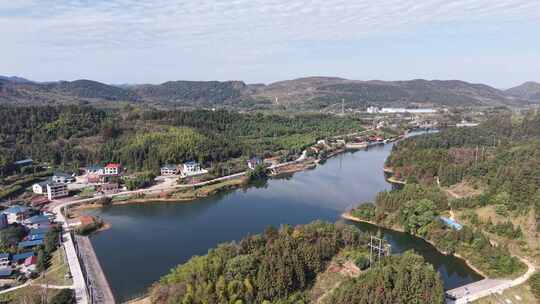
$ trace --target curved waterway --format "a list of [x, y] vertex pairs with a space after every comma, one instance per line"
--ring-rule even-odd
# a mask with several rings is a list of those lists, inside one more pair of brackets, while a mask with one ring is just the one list
[[[163, 203], [120, 205], [93, 212], [112, 224], [112, 228], [96, 235], [91, 238], [97, 255], [114, 292], [119, 301], [144, 294], [150, 285], [178, 264], [185, 262], [194, 255], [202, 255], [220, 243], [242, 239], [245, 235], [260, 233], [270, 225], [278, 227], [282, 224], [305, 224], [317, 219], [334, 222], [340, 220], [340, 213], [358, 203], [372, 200], [379, 191], [392, 189], [383, 175], [383, 164], [391, 149], [391, 144], [357, 152], [339, 155], [313, 170], [295, 173], [293, 177], [269, 180], [264, 186], [237, 190], [211, 198], [185, 203]], [[409, 249], [416, 250], [439, 271], [447, 289], [463, 285], [482, 278], [459, 259], [441, 254], [425, 241], [406, 234], [382, 229], [383, 236], [392, 246], [393, 253], [399, 253]], [[375, 231], [380, 230], [372, 225], [351, 223], [364, 231]]]

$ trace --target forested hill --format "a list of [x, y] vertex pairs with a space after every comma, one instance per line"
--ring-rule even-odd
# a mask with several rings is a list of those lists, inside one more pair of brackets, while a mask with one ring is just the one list
[[535, 209], [537, 227], [540, 232], [540, 114], [530, 113], [522, 117], [513, 117], [509, 114], [494, 117], [477, 128], [448, 129], [436, 134], [421, 136], [405, 140], [395, 147], [387, 161], [387, 166], [393, 168], [395, 177], [413, 183], [430, 184], [435, 185], [438, 179], [442, 187], [450, 187], [461, 183], [465, 183], [481, 192], [480, 200], [471, 202], [477, 206], [489, 204], [496, 205], [517, 216], [526, 214]]
[[[426, 264], [422, 257], [409, 251], [400, 256], [389, 257], [368, 269], [369, 263], [367, 247], [368, 235], [361, 233], [355, 226], [314, 222], [307, 225], [295, 227], [283, 226], [279, 231], [272, 228], [267, 229], [263, 234], [248, 236], [237, 243], [223, 244], [209, 251], [207, 255], [194, 257], [173, 269], [150, 288], [149, 301], [156, 304], [175, 303], [201, 304], [206, 303], [257, 303], [268, 304], [272, 303], [287, 304], [318, 303], [325, 304], [376, 303], [386, 304], [395, 303], [422, 303], [441, 304], [445, 302], [441, 279], [431, 265]], [[350, 265], [348, 269], [357, 269], [358, 274], [351, 277], [344, 275], [338, 275], [336, 270], [344, 269], [344, 264]], [[317, 284], [318, 276], [328, 269], [334, 269], [327, 271], [326, 276], [334, 278], [327, 285]], [[323, 297], [314, 285], [327, 295]]]
[[534, 82], [527, 82], [519, 86], [511, 88], [505, 91], [507, 94], [518, 97], [519, 98], [537, 101], [540, 101], [540, 83]]
[[455, 80], [442, 81], [438, 80], [429, 81], [420, 79], [407, 81], [361, 81], [327, 77], [311, 77], [277, 82], [267, 85], [260, 84], [252, 85], [239, 81], [171, 81], [156, 85], [150, 84], [115, 86], [89, 80], [82, 80], [39, 83], [16, 77], [0, 77], [0, 103], [25, 104], [36, 104], [104, 102], [108, 103], [122, 101], [188, 107], [224, 107], [245, 109], [264, 108], [330, 110], [341, 106], [342, 100], [349, 108], [362, 108], [368, 105], [393, 106], [478, 106], [525, 105], [531, 102], [536, 102], [536, 92], [524, 93], [522, 89], [503, 91], [481, 84], [476, 84]]
[[27, 158], [31, 158], [40, 163], [44, 162], [56, 166], [64, 166], [74, 168], [94, 163], [119, 162], [132, 171], [147, 170], [159, 170], [160, 165], [167, 163], [180, 163], [190, 160], [198, 160], [207, 165], [225, 162], [242, 157], [246, 159], [254, 155], [264, 156], [281, 151], [283, 156], [295, 156], [318, 139], [338, 134], [345, 134], [361, 130], [360, 122], [350, 118], [319, 114], [303, 114], [287, 116], [252, 114], [244, 114], [222, 110], [213, 111], [203, 110], [188, 111], [174, 110], [156, 110], [127, 106], [119, 110], [103, 110], [88, 106], [12, 106], [0, 105], [0, 163], [0, 168], [16, 160]]

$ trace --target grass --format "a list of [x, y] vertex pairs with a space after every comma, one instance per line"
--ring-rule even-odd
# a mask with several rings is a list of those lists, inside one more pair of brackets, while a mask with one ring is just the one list
[[15, 304], [32, 303], [40, 303], [46, 292], [47, 304], [61, 289], [47, 289], [37, 286], [27, 286], [4, 294], [0, 294], [0, 303], [11, 303]]
[[530, 304], [534, 304], [538, 303], [538, 301], [531, 292], [529, 284], [527, 283], [505, 290], [502, 294], [497, 294], [486, 297], [473, 302], [475, 304]]
[[193, 199], [199, 197], [205, 197], [220, 191], [229, 189], [237, 187], [245, 184], [245, 177], [240, 177], [238, 178], [234, 178], [225, 180], [215, 183], [197, 188], [196, 189], [190, 188], [183, 189], [174, 193], [172, 198], [185, 199]]
[[41, 276], [35, 280], [36, 283], [41, 284], [46, 284], [64, 286], [68, 286], [73, 284], [72, 279], [66, 277], [67, 274], [69, 274], [69, 267], [66, 262], [64, 250], [58, 249], [53, 253], [48, 270]]

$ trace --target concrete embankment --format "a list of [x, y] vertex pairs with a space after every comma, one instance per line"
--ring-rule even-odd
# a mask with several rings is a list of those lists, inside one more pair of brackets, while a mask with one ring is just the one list
[[83, 272], [86, 278], [87, 285], [89, 296], [91, 300], [91, 303], [95, 303], [112, 304], [116, 303], [114, 296], [96, 255], [92, 245], [88, 237], [80, 236], [76, 235], [75, 239], [82, 264]]

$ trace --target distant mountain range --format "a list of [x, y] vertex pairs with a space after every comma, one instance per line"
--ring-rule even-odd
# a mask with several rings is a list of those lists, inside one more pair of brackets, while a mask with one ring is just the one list
[[525, 99], [525, 100], [540, 101], [540, 83], [534, 82], [527, 82], [519, 86], [512, 88], [509, 89], [505, 91], [508, 95], [515, 96], [515, 97]]
[[517, 106], [540, 102], [540, 83], [530, 82], [504, 91], [482, 84], [475, 84], [457, 80], [424, 80], [420, 79], [405, 81], [362, 81], [331, 77], [311, 77], [282, 81], [270, 84], [247, 84], [241, 81], [171, 81], [156, 85], [147, 84], [135, 85], [110, 85], [90, 80], [63, 81], [42, 83], [34, 82], [23, 78], [0, 76], [0, 103], [25, 104], [47, 104], [93, 102], [109, 103], [121, 101], [191, 107], [235, 107], [239, 108], [278, 107], [306, 109], [329, 109], [340, 107], [343, 101], [347, 107], [358, 108], [370, 105], [393, 106], [495, 106], [504, 105]]

